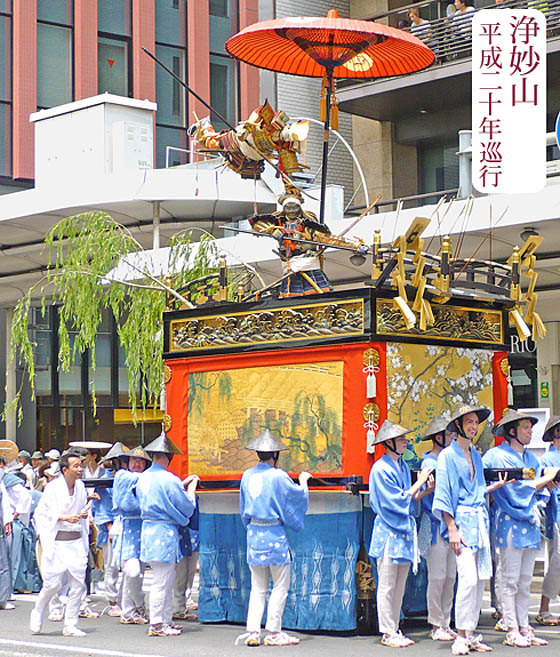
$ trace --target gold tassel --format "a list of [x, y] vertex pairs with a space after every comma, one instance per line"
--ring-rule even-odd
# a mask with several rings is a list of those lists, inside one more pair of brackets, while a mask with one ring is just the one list
[[331, 129], [338, 131], [339, 127], [339, 116], [338, 101], [335, 96], [333, 91], [332, 97], [331, 112]]
[[393, 298], [393, 302], [397, 309], [399, 310], [404, 321], [407, 329], [411, 329], [415, 326], [416, 322], [416, 318], [414, 314], [407, 304], [405, 300], [402, 296], [398, 296]]
[[425, 307], [423, 303], [421, 303], [420, 310], [420, 312], [419, 327], [421, 331], [425, 331], [427, 328], [427, 319], [425, 311]]
[[534, 342], [538, 338], [542, 339], [547, 335], [547, 330], [543, 322], [538, 313], [534, 312], [533, 311], [532, 338]]
[[320, 95], [320, 121], [324, 123], [327, 119], [327, 114], [326, 101], [327, 91], [326, 87], [327, 83], [326, 76], [322, 78], [322, 83]]
[[423, 307], [426, 317], [427, 323], [429, 326], [433, 325], [435, 321], [432, 309], [430, 304], [427, 300], [423, 299], [422, 301], [423, 303]]
[[509, 313], [512, 320], [515, 325], [519, 338], [523, 341], [527, 339], [531, 334], [531, 332], [522, 317], [517, 307], [516, 307]]

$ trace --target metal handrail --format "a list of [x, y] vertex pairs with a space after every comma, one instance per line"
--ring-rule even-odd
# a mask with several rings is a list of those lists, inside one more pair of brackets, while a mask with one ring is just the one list
[[[425, 42], [433, 51], [436, 56], [434, 66], [471, 58], [472, 40], [471, 22], [475, 13], [483, 9], [501, 8], [516, 9], [539, 9], [545, 14], [547, 21], [547, 39], [560, 35], [560, 0], [509, 0], [497, 5], [493, 1], [489, 0], [487, 6], [478, 8], [468, 12], [462, 17], [457, 16], [452, 18], [441, 16], [441, 4], [436, 0], [425, 0], [415, 3], [409, 4], [394, 10], [378, 14], [365, 20], [381, 22], [396, 27], [403, 19], [407, 18], [409, 9], [414, 8], [419, 9], [421, 15], [437, 15], [424, 26], [401, 28], [410, 32]], [[347, 87], [373, 80], [339, 80], [337, 87]]]

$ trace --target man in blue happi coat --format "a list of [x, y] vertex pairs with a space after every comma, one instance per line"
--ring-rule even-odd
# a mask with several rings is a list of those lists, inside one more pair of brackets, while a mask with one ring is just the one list
[[[550, 492], [550, 499], [546, 509], [546, 537], [548, 541], [548, 552], [549, 560], [548, 569], [543, 580], [542, 593], [539, 611], [535, 622], [545, 626], [552, 626], [560, 624], [560, 619], [552, 615], [550, 611], [550, 600], [554, 600], [560, 592], [560, 487], [554, 487]], [[546, 442], [551, 443], [549, 448], [540, 460], [543, 467], [560, 468], [560, 416], [552, 415], [547, 423], [542, 439]]]
[[247, 560], [251, 573], [251, 590], [247, 621], [247, 633], [241, 636], [250, 647], [260, 645], [261, 625], [270, 580], [272, 576], [273, 585], [268, 604], [266, 628], [268, 633], [264, 640], [264, 645], [275, 646], [293, 645], [299, 643], [299, 639], [281, 631], [282, 617], [290, 583], [290, 566], [293, 558], [286, 534], [286, 528], [300, 532], [304, 525], [304, 517], [308, 507], [308, 490], [307, 483], [311, 475], [306, 472], [299, 473], [299, 486], [293, 482], [285, 471], [277, 467], [279, 452], [289, 449], [280, 439], [267, 429], [247, 445], [246, 449], [255, 450], [260, 462], [254, 467], [244, 472], [240, 486], [240, 512], [243, 523], [247, 529]]
[[144, 472], [150, 465], [152, 460], [148, 453], [140, 445], [131, 450], [118, 454], [119, 460], [128, 462], [128, 468], [120, 468], [115, 475], [113, 489], [113, 511], [119, 518], [119, 527], [114, 537], [113, 554], [113, 565], [123, 571], [122, 601], [121, 605], [122, 611], [120, 623], [125, 624], [145, 624], [149, 621], [145, 617], [144, 594], [142, 589], [144, 565], [140, 560], [141, 536], [142, 521], [139, 502], [136, 493], [136, 487], [140, 473]]
[[506, 484], [507, 480], [501, 479], [490, 486], [486, 485], [481, 457], [471, 443], [478, 433], [480, 423], [486, 420], [491, 412], [487, 409], [463, 404], [453, 414], [447, 430], [457, 432], [457, 438], [438, 456], [434, 497], [432, 511], [440, 520], [440, 532], [456, 555], [458, 582], [455, 607], [456, 628], [458, 635], [452, 645], [453, 655], [465, 655], [471, 651], [488, 652], [493, 649], [482, 641], [482, 636], [474, 634], [479, 618], [485, 581], [491, 576], [491, 560], [489, 536], [489, 519], [486, 501], [486, 494]]
[[[450, 627], [451, 610], [453, 603], [456, 574], [456, 563], [455, 554], [448, 543], [440, 535], [440, 520], [432, 514], [433, 492], [421, 499], [422, 513], [418, 538], [420, 555], [426, 559], [428, 575], [427, 597], [428, 621], [432, 626], [430, 638], [436, 641], [453, 641], [457, 635]], [[422, 461], [422, 470], [430, 468], [435, 472], [439, 455], [457, 435], [447, 430], [449, 420], [437, 415], [423, 432], [422, 441], [431, 440], [432, 444], [431, 450], [424, 454]]]
[[150, 593], [150, 621], [149, 636], [171, 636], [180, 634], [182, 628], [172, 624], [172, 596], [177, 562], [182, 558], [180, 539], [180, 528], [187, 526], [196, 504], [195, 492], [198, 479], [197, 475], [191, 475], [182, 482], [177, 476], [167, 470], [174, 454], [182, 454], [181, 450], [163, 433], [145, 447], [152, 460], [152, 465], [139, 476], [136, 488], [142, 520], [141, 545], [141, 561], [150, 564], [153, 577]]
[[548, 499], [548, 494], [543, 498], [542, 491], [551, 484], [558, 469], [550, 468], [543, 475], [541, 466], [536, 456], [526, 449], [531, 440], [533, 427], [538, 421], [537, 417], [524, 414], [509, 408], [504, 416], [494, 427], [493, 433], [506, 439], [502, 444], [489, 450], [483, 457], [483, 465], [487, 468], [529, 468], [535, 471], [536, 479], [512, 481], [509, 486], [500, 488], [493, 493], [493, 500], [496, 507], [496, 521], [495, 534], [501, 566], [501, 599], [504, 625], [508, 628], [504, 644], [514, 647], [528, 647], [532, 645], [547, 645], [545, 640], [535, 636], [528, 617], [530, 598], [530, 589], [537, 552], [540, 547], [540, 528], [539, 499]]
[[[97, 536], [96, 547], [101, 548], [103, 554], [104, 572], [104, 590], [109, 606], [107, 612], [109, 616], [117, 617], [121, 615], [121, 609], [119, 605], [119, 592], [118, 587], [119, 569], [113, 565], [112, 552], [113, 545], [110, 535], [114, 520], [113, 503], [113, 489], [109, 487], [96, 487], [90, 498], [93, 499], [92, 510], [93, 519], [97, 529]], [[115, 476], [111, 468], [111, 461], [102, 461], [97, 471], [98, 478], [111, 479]]]
[[[407, 647], [415, 643], [399, 631], [400, 614], [407, 578], [411, 563], [416, 573], [419, 560], [415, 518], [417, 510], [414, 502], [433, 491], [432, 469], [427, 469], [418, 473], [417, 481], [412, 486], [410, 470], [402, 458], [408, 444], [407, 436], [411, 430], [385, 419], [372, 444], [383, 444], [386, 453], [372, 465], [369, 481], [369, 501], [375, 515], [369, 555], [377, 560], [378, 583], [377, 590], [377, 605], [379, 628], [382, 633], [382, 644], [391, 647]], [[425, 490], [420, 490], [427, 483]]]

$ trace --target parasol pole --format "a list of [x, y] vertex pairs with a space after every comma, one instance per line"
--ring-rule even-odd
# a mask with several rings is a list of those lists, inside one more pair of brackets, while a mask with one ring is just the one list
[[319, 224], [325, 224], [325, 212], [326, 190], [327, 178], [328, 156], [328, 146], [330, 126], [331, 92], [333, 81], [333, 69], [330, 67], [326, 67], [326, 115], [324, 125], [322, 160], [322, 173], [321, 184], [320, 203]]
[[231, 129], [235, 130], [234, 126], [224, 117], [189, 86], [176, 74], [154, 55], [143, 46], [142, 50], [168, 73], [182, 86], [198, 100], [212, 113], [212, 112], [226, 125]]

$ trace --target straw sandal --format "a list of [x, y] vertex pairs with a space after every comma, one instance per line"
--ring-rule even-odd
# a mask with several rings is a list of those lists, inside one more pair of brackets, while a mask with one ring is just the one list
[[556, 626], [560, 625], [560, 619], [554, 616], [550, 612], [546, 612], [537, 615], [535, 619], [536, 623], [543, 626]]
[[296, 637], [289, 635], [285, 632], [269, 633], [265, 638], [263, 642], [265, 646], [285, 646], [296, 645], [300, 643], [300, 639]]
[[488, 645], [482, 642], [482, 635], [481, 634], [468, 638], [469, 646], [471, 651], [480, 652], [490, 652], [494, 649]]
[[509, 631], [506, 635], [502, 644], [513, 647], [522, 648], [530, 647], [531, 643], [527, 636], [523, 636], [519, 631]]

